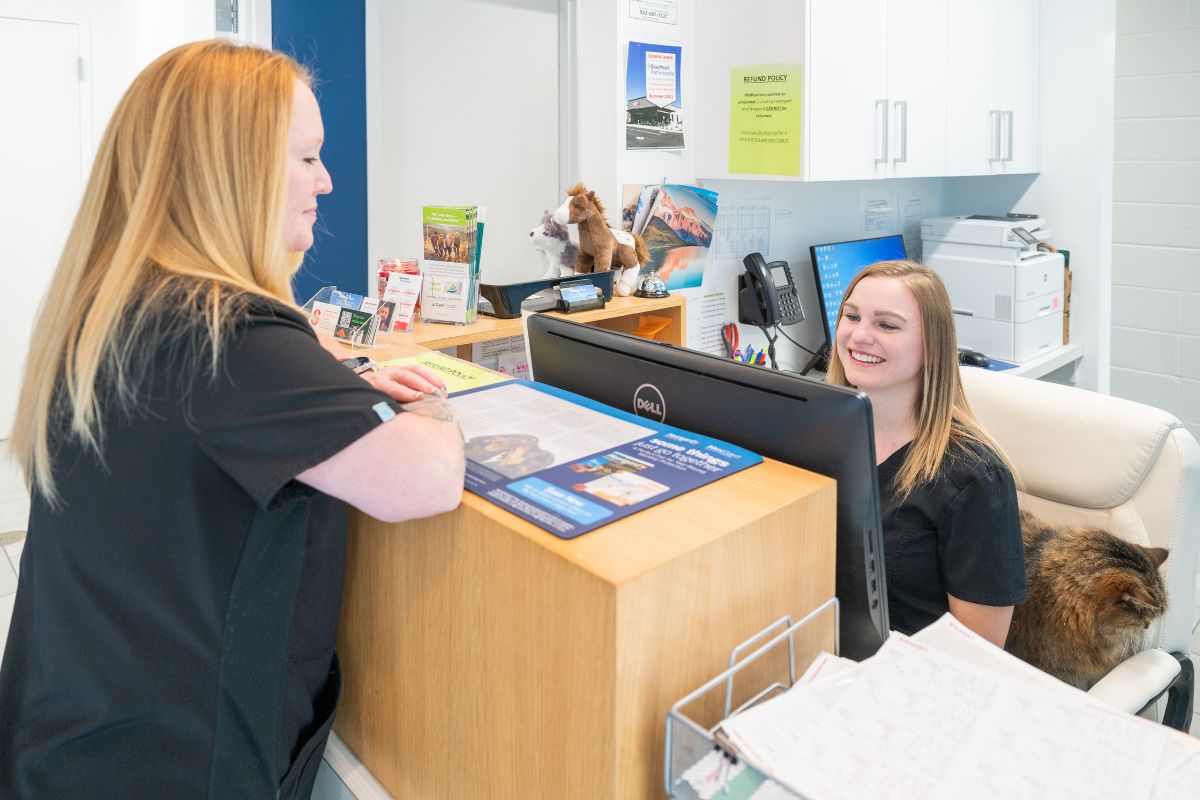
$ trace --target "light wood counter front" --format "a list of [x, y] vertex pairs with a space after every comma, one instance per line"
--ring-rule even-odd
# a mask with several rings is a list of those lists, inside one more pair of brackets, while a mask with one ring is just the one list
[[[614, 296], [603, 309], [566, 314], [552, 313], [570, 321], [598, 326], [626, 333], [635, 333], [643, 316], [648, 315], [666, 318], [669, 323], [653, 338], [680, 346], [686, 343], [685, 297], [675, 294], [665, 298], [658, 299]], [[411, 332], [380, 335], [375, 345], [381, 349], [393, 344], [418, 344], [427, 349], [457, 348], [456, 357], [471, 361], [471, 344], [494, 340], [523, 334], [522, 318], [503, 319], [481, 315], [470, 325], [418, 322]]]
[[[768, 461], [567, 542], [470, 493], [455, 512], [410, 523], [386, 524], [352, 511], [347, 587], [338, 642], [345, 683], [335, 731], [394, 798], [409, 798], [662, 798], [665, 715], [674, 702], [725, 668], [731, 648], [785, 614], [803, 615], [834, 594], [835, 482], [777, 462]], [[801, 664], [833, 645], [831, 625], [798, 653]]]

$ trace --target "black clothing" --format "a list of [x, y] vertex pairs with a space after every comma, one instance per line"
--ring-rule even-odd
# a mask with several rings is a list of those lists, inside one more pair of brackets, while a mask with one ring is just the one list
[[1026, 591], [1024, 558], [1015, 486], [1011, 474], [993, 452], [981, 446], [972, 446], [968, 453], [951, 445], [934, 480], [913, 489], [901, 502], [891, 487], [909, 449], [907, 444], [878, 466], [890, 627], [909, 635], [932, 623], [949, 610], [947, 593], [963, 601], [992, 606], [1010, 606], [1024, 601]]
[[56, 510], [35, 489], [14, 611], [0, 678], [0, 794], [6, 800], [70, 798], [308, 798], [336, 707], [339, 679], [334, 648], [342, 590], [347, 514], [345, 504], [295, 481], [294, 476], [335, 454], [393, 415], [398, 407], [323, 351], [302, 315], [277, 303], [256, 302], [229, 335], [219, 376], [188, 368], [180, 340], [162, 342], [145, 372], [137, 411], [131, 414], [103, 405], [103, 459], [62, 431], [53, 438], [53, 467], [63, 506]]

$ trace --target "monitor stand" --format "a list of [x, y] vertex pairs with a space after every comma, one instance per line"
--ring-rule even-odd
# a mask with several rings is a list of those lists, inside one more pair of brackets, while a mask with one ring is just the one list
[[798, 372], [802, 375], [806, 375], [815, 368], [822, 372], [826, 371], [831, 354], [831, 350], [829, 342], [825, 341]]

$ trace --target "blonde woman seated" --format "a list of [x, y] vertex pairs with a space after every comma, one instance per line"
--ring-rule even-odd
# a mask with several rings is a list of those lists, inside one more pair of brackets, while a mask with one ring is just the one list
[[1014, 478], [997, 444], [982, 430], [969, 408], [959, 378], [955, 330], [949, 297], [939, 277], [929, 268], [911, 261], [894, 261], [872, 264], [851, 282], [839, 311], [835, 345], [826, 381], [859, 389], [871, 399], [881, 503], [890, 627], [908, 634], [921, 629], [948, 611], [970, 628], [1001, 647], [1005, 642], [1014, 606], [1025, 599], [1025, 569]]
[[459, 503], [465, 470], [461, 434], [433, 376], [419, 370], [385, 370], [359, 377], [324, 350], [291, 300], [290, 281], [311, 241], [319, 198], [333, 187], [320, 158], [323, 122], [305, 70], [282, 54], [215, 41], [187, 45], [163, 55], [134, 80], [107, 128], [37, 330], [25, 375], [13, 443], [32, 488], [32, 508], [0, 683], [0, 796], [7, 800], [111, 798], [308, 798], [327, 738], [340, 688], [335, 642], [345, 560], [347, 503], [386, 521], [443, 513]]

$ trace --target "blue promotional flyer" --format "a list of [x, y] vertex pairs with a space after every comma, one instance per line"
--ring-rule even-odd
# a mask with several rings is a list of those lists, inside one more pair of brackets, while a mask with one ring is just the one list
[[450, 398], [464, 433], [467, 460], [466, 489], [487, 499], [559, 537], [567, 540], [760, 462], [762, 457], [736, 446], [627, 413], [553, 387], [529, 381], [510, 381], [457, 394]]

